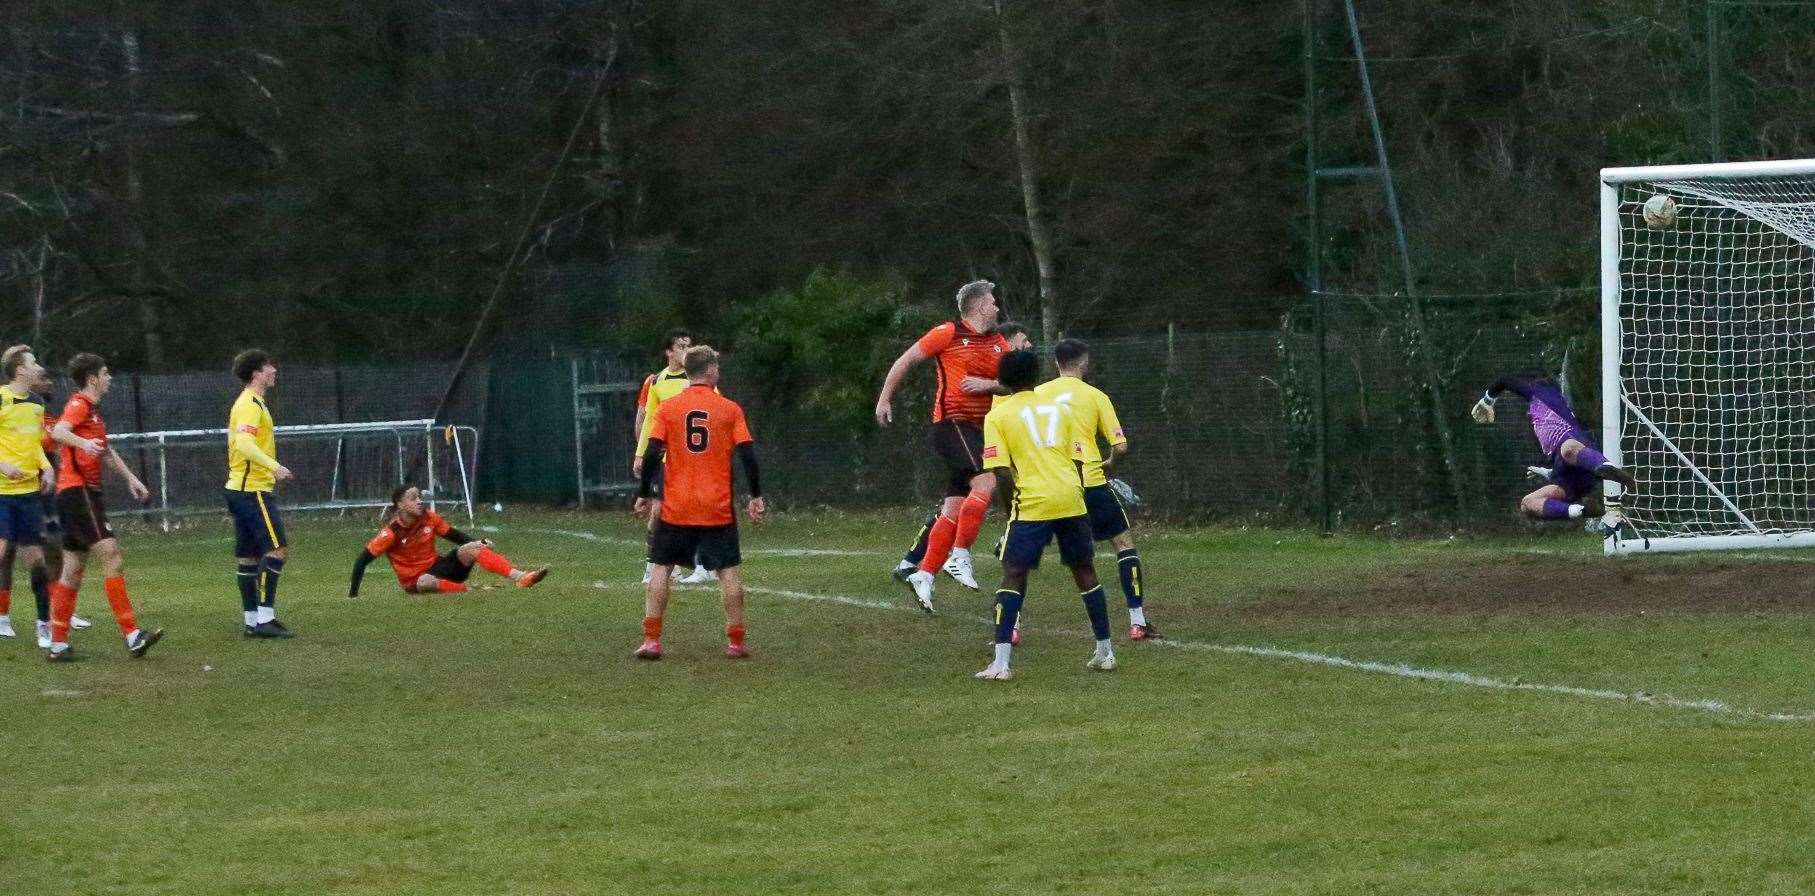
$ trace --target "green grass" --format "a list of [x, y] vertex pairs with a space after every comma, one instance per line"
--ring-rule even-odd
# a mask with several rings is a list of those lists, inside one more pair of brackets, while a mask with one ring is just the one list
[[[481, 520], [512, 558], [556, 568], [544, 587], [432, 598], [401, 595], [387, 569], [373, 568], [360, 601], [344, 599], [345, 578], [366, 526], [296, 519], [281, 613], [301, 637], [286, 643], [242, 640], [224, 523], [170, 534], [128, 533], [129, 577], [141, 617], [170, 631], [147, 660], [127, 659], [93, 583], [81, 603], [97, 628], [75, 636], [83, 663], [51, 667], [25, 638], [0, 644], [0, 745], [8, 783], [0, 804], [0, 891], [23, 893], [840, 893], [1253, 893], [1316, 894], [1805, 893], [1814, 888], [1810, 724], [1549, 694], [1484, 689], [1249, 656], [1118, 643], [1123, 668], [1108, 676], [1084, 671], [1089, 639], [1074, 590], [1054, 563], [1034, 575], [1016, 681], [989, 685], [970, 678], [986, 661], [986, 599], [941, 582], [941, 616], [921, 617], [885, 573], [913, 520], [825, 514], [745, 527], [746, 575], [752, 586], [893, 603], [891, 610], [753, 593], [750, 662], [724, 659], [716, 595], [693, 588], [677, 595], [660, 664], [631, 661], [640, 617], [638, 526], [626, 515], [513, 514]], [[1807, 563], [1726, 557], [1604, 559], [1576, 538], [1416, 541], [1220, 529], [1142, 533], [1154, 618], [1176, 641], [1282, 647], [1535, 682], [1713, 699], [1765, 711], [1815, 712], [1807, 668], [1812, 603], [1799, 598]], [[864, 553], [805, 558], [762, 553], [791, 547]], [[29, 621], [30, 599], [15, 599], [14, 621]]]

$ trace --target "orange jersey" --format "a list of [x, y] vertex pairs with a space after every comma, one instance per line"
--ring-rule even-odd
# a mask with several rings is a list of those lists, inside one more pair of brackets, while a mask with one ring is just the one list
[[993, 379], [997, 376], [1000, 359], [1007, 351], [1007, 340], [996, 332], [980, 333], [961, 321], [938, 324], [915, 344], [934, 361], [937, 378], [936, 394], [933, 406], [933, 422], [949, 419], [980, 426], [990, 410], [994, 396], [990, 394], [967, 394], [962, 391], [961, 382], [967, 375]]
[[[100, 489], [102, 485], [102, 456], [91, 456], [77, 448], [56, 443], [59, 455], [56, 485], [58, 490], [77, 488]], [[104, 421], [93, 401], [80, 391], [69, 398], [59, 422], [68, 424], [75, 436], [98, 441], [105, 451], [107, 432]]]
[[412, 526], [405, 527], [400, 520], [394, 519], [366, 545], [367, 553], [374, 556], [385, 554], [405, 589], [411, 587], [419, 577], [430, 569], [438, 558], [436, 537], [447, 534], [452, 528], [442, 516], [432, 510], [426, 510]]
[[674, 526], [722, 526], [734, 523], [732, 469], [735, 446], [754, 442], [741, 406], [717, 393], [710, 385], [692, 385], [673, 398], [662, 402], [655, 413], [650, 439], [664, 442], [664, 458], [661, 519]]

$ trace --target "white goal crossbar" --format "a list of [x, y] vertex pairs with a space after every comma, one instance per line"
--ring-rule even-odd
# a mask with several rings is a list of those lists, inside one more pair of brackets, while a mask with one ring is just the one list
[[[296, 473], [295, 483], [279, 487], [288, 494], [282, 508], [296, 511], [343, 510], [389, 506], [389, 492], [414, 470], [420, 475], [424, 498], [431, 508], [443, 503], [463, 507], [469, 520], [474, 516], [473, 482], [477, 474], [478, 429], [467, 425], [439, 425], [431, 419], [275, 426], [280, 459]], [[142, 475], [153, 494], [147, 511], [167, 529], [181, 516], [221, 512], [218, 496], [226, 479], [227, 428], [108, 434], [108, 444], [124, 458], [138, 457]]]
[[[1609, 511], [1623, 519], [1618, 536], [1607, 539], [1607, 553], [1815, 546], [1815, 390], [1815, 159], [1758, 162], [1611, 168], [1600, 171], [1602, 430], [1605, 455], [1635, 475], [1638, 485], [1629, 495], [1607, 483]], [[1649, 219], [1642, 208], [1657, 196], [1669, 197]]]

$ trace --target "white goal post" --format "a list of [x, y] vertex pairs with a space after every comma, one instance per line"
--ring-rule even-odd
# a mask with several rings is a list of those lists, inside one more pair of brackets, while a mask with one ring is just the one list
[[[1602, 325], [1602, 434], [1606, 456], [1636, 476], [1637, 486], [1629, 495], [1606, 483], [1610, 515], [1624, 518], [1605, 548], [1610, 553], [1815, 546], [1815, 159], [1604, 169], [1600, 173]], [[1648, 222], [1642, 209], [1648, 199], [1662, 195], [1671, 202]]]
[[[409, 477], [422, 488], [428, 505], [454, 505], [474, 517], [472, 484], [477, 474], [478, 431], [470, 425], [438, 425], [431, 419], [275, 426], [279, 458], [296, 478], [277, 487], [285, 511], [344, 510], [388, 507], [391, 491]], [[221, 495], [227, 476], [227, 430], [222, 428], [109, 434], [107, 443], [139, 473], [152, 494], [147, 506], [131, 501], [116, 477], [104, 477], [113, 516], [123, 518], [140, 511], [169, 530], [184, 516], [224, 513]]]

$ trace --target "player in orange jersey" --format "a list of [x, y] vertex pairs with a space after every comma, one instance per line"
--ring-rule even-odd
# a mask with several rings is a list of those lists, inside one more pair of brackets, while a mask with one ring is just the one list
[[[419, 488], [406, 484], [395, 489], [391, 497], [391, 519], [360, 553], [353, 568], [349, 597], [357, 597], [367, 565], [382, 555], [388, 558], [404, 591], [412, 593], [456, 593], [470, 590], [464, 584], [475, 564], [515, 582], [519, 588], [533, 587], [547, 575], [547, 567], [530, 570], [516, 569], [510, 561], [492, 549], [491, 542], [473, 538], [450, 525], [439, 513], [425, 507]], [[452, 551], [437, 555], [436, 537], [445, 538], [458, 546]]]
[[963, 285], [956, 295], [959, 318], [933, 328], [899, 357], [889, 369], [875, 407], [876, 421], [885, 426], [893, 421], [892, 397], [909, 368], [933, 359], [937, 383], [929, 442], [951, 473], [940, 515], [927, 532], [927, 546], [916, 570], [903, 577], [924, 610], [931, 613], [934, 575], [949, 564], [948, 573], [967, 588], [978, 589], [969, 555], [995, 489], [995, 477], [982, 471], [982, 424], [995, 396], [1003, 391], [995, 378], [1000, 359], [1008, 351], [1007, 340], [996, 330], [998, 311], [993, 282], [981, 280]]
[[[643, 463], [635, 512], [655, 516], [649, 544], [649, 560], [655, 567], [647, 586], [643, 641], [632, 655], [653, 661], [662, 657], [661, 632], [670, 590], [669, 574], [674, 566], [696, 561], [719, 576], [726, 618], [727, 656], [741, 658], [750, 656], [745, 644], [744, 595], [740, 569], [741, 561], [733, 502], [733, 457], [743, 462], [750, 497], [745, 512], [754, 523], [765, 511], [753, 442], [742, 407], [715, 392], [719, 376], [718, 353], [708, 346], [695, 346], [687, 351], [683, 362], [689, 387], [661, 404], [655, 412]], [[663, 490], [658, 508], [652, 499], [658, 476]]]
[[105, 594], [132, 657], [142, 657], [163, 635], [162, 629], [143, 629], [137, 624], [124, 579], [124, 556], [108, 522], [102, 489], [103, 463], [124, 478], [134, 501], [145, 501], [150, 495], [145, 485], [107, 442], [107, 428], [97, 406], [111, 386], [111, 375], [102, 356], [81, 352], [69, 360], [68, 372], [78, 391], [71, 395], [51, 433], [60, 453], [56, 497], [57, 515], [62, 524], [63, 550], [61, 578], [51, 586], [51, 633], [50, 660], [60, 661], [74, 658], [67, 639], [89, 552], [99, 554], [105, 575]]

